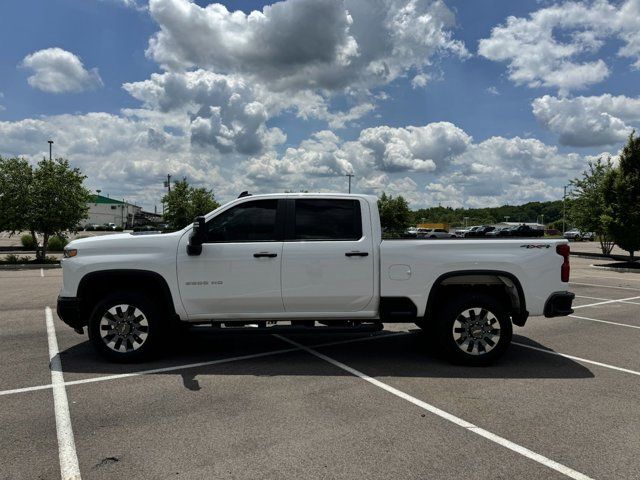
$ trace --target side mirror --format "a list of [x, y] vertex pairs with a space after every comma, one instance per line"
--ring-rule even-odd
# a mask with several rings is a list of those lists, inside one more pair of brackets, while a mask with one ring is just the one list
[[202, 250], [202, 245], [204, 242], [206, 234], [205, 216], [200, 216], [195, 219], [193, 226], [192, 233], [189, 239], [189, 242], [187, 246], [187, 254], [193, 256], [201, 254]]

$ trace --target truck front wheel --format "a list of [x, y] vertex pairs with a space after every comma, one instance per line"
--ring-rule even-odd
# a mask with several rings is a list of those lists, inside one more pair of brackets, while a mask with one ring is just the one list
[[503, 354], [510, 344], [512, 335], [512, 324], [507, 311], [502, 304], [490, 295], [469, 293], [459, 295], [447, 301], [439, 310], [435, 320], [438, 343], [443, 349], [446, 355], [454, 362], [474, 366], [487, 365]]
[[97, 303], [90, 318], [88, 331], [90, 340], [94, 346], [101, 354], [114, 361], [121, 362], [138, 362], [148, 359], [158, 348], [161, 344], [166, 330], [166, 324], [159, 309], [144, 295], [133, 292], [118, 292], [108, 296]]

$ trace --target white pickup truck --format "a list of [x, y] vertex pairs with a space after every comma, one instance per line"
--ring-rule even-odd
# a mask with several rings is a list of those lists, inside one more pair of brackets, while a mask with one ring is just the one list
[[213, 211], [180, 231], [164, 234], [119, 234], [75, 240], [67, 245], [63, 261], [63, 286], [56, 306], [59, 317], [81, 334], [87, 325], [90, 340], [100, 352], [115, 361], [139, 361], [166, 348], [168, 333], [191, 324], [210, 324], [219, 331], [347, 332], [382, 329], [382, 323], [415, 323], [455, 362], [476, 365], [489, 363], [504, 352], [512, 339], [512, 324], [523, 326], [529, 315], [550, 317], [570, 314], [574, 294], [567, 291], [569, 278], [569, 247], [566, 240], [514, 239], [506, 240], [383, 240], [376, 197], [364, 195], [324, 194], [277, 194], [241, 197]]

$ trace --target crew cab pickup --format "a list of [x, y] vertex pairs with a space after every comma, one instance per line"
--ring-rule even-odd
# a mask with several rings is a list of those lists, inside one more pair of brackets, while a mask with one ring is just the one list
[[427, 333], [424, 337], [458, 363], [486, 364], [503, 354], [512, 339], [512, 324], [523, 326], [530, 315], [551, 317], [571, 314], [574, 294], [568, 291], [569, 271], [569, 248], [567, 240], [514, 239], [496, 240], [383, 240], [376, 196], [331, 194], [279, 194], [245, 196], [222, 206], [179, 231], [162, 234], [119, 234], [74, 240], [66, 246], [63, 262], [63, 285], [57, 304], [58, 317], [81, 334], [87, 326], [89, 338], [97, 350], [115, 361], [139, 361], [166, 348], [168, 335], [192, 324], [208, 324], [220, 331], [294, 331], [305, 332], [378, 330], [385, 322], [415, 323]]

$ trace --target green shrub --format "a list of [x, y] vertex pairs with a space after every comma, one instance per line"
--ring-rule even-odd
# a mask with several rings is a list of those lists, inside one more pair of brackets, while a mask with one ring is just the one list
[[123, 230], [123, 228], [119, 226], [118, 225], [115, 229], [115, 231], [122, 232]]
[[53, 236], [49, 239], [48, 246], [48, 250], [50, 251], [57, 252], [61, 252], [67, 244], [68, 243], [66, 239], [62, 237], [58, 236]]
[[9, 254], [5, 256], [3, 263], [14, 264], [20, 263], [19, 262], [19, 258], [17, 255], [13, 254]]
[[37, 247], [37, 243], [33, 236], [30, 234], [26, 234], [21, 237], [21, 242], [24, 248], [28, 250], [33, 250]]
[[94, 231], [95, 229], [93, 225], [91, 224], [87, 224], [84, 229], [86, 231]]

